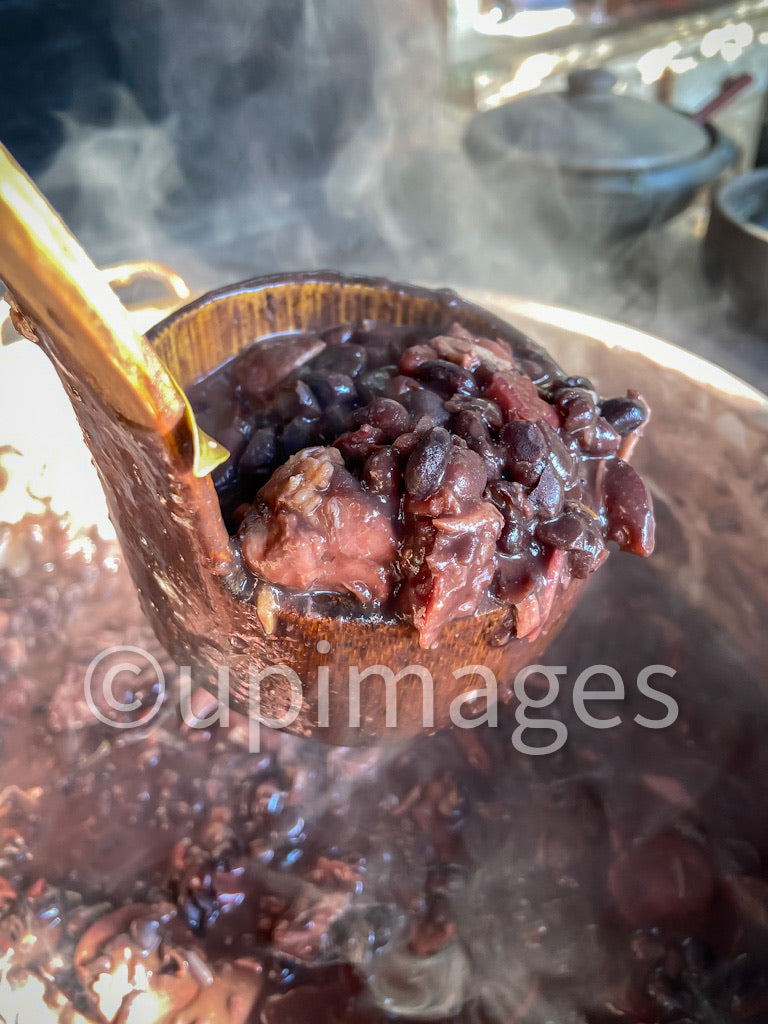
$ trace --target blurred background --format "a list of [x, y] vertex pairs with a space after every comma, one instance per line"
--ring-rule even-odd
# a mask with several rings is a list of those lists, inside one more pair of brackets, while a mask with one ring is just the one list
[[707, 238], [712, 194], [718, 183], [752, 173], [739, 212], [758, 251], [748, 259], [758, 275], [745, 290], [768, 301], [768, 259], [762, 267], [760, 252], [768, 243], [768, 183], [756, 200], [751, 181], [768, 182], [759, 169], [768, 162], [768, 4], [763, 0], [715, 3], [702, 0], [249, 0], [4, 0], [0, 5], [0, 137], [63, 215], [98, 264], [157, 259], [182, 274], [195, 291], [268, 272], [324, 267], [462, 288], [487, 288], [627, 322], [701, 353], [764, 389], [768, 387], [768, 331], [760, 304], [745, 302], [738, 239]]

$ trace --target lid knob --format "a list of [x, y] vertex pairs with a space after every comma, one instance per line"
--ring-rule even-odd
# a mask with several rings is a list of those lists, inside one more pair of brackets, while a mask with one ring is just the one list
[[569, 96], [598, 96], [602, 97], [610, 96], [617, 81], [616, 76], [605, 68], [580, 68], [569, 73], [567, 81], [567, 92]]

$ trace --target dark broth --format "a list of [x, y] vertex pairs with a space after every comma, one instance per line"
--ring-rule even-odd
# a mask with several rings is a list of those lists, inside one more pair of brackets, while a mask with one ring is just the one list
[[[247, 964], [254, 980], [240, 1018], [222, 998], [216, 1021], [384, 1021], [389, 1015], [460, 1022], [764, 1022], [768, 1017], [768, 758], [766, 702], [757, 681], [716, 627], [655, 571], [653, 563], [615, 555], [591, 582], [587, 596], [545, 660], [568, 668], [553, 706], [528, 712], [532, 719], [563, 721], [568, 741], [556, 754], [532, 757], [514, 749], [515, 705], [500, 711], [498, 727], [447, 731], [393, 748], [348, 751], [266, 732], [259, 755], [247, 750], [247, 724], [235, 715], [229, 727], [191, 730], [179, 720], [177, 674], [143, 622], [126, 573], [108, 568], [115, 551], [98, 543], [90, 562], [73, 553], [51, 517], [17, 530], [11, 540], [32, 563], [25, 575], [0, 574], [0, 780], [3, 790], [0, 933], [10, 985], [45, 977], [49, 1002], [58, 992], [92, 1014], [94, 992], [74, 968], [74, 943], [96, 921], [114, 939], [98, 963], [103, 976], [117, 971], [123, 952], [155, 949], [158, 932], [171, 976], [212, 1001]], [[107, 646], [127, 640], [156, 654], [169, 683], [160, 714], [139, 730], [120, 731], [98, 722], [83, 702], [83, 677], [89, 660]], [[581, 669], [597, 663], [614, 666], [626, 683], [626, 698], [590, 707], [595, 714], [622, 717], [620, 726], [602, 731], [583, 725], [572, 712], [572, 683]], [[643, 728], [632, 717], [660, 718], [664, 708], [636, 690], [635, 677], [644, 666], [660, 662], [677, 670], [674, 678], [654, 682], [680, 706], [677, 722], [662, 731]], [[147, 671], [131, 683], [143, 707], [153, 706], [157, 687]], [[137, 903], [144, 915], [128, 928], [112, 912]], [[178, 993], [160, 972], [148, 986]]]

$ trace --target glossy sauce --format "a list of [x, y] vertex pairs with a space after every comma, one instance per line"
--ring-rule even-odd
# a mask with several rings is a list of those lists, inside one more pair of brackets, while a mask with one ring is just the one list
[[500, 341], [475, 337], [456, 323], [439, 332], [367, 322], [335, 326], [318, 335], [294, 334], [263, 339], [188, 391], [200, 425], [231, 450], [231, 459], [214, 474], [223, 511], [245, 561], [256, 577], [275, 585], [282, 600], [306, 603], [307, 594], [348, 597], [347, 613], [404, 617], [417, 630], [422, 648], [437, 646], [442, 628], [452, 621], [501, 604], [509, 609], [507, 639], [532, 635], [544, 625], [549, 593], [570, 576], [585, 578], [605, 560], [607, 539], [643, 556], [653, 549], [653, 508], [646, 486], [626, 461], [649, 413], [638, 393], [600, 401], [588, 380], [566, 378], [545, 360]]

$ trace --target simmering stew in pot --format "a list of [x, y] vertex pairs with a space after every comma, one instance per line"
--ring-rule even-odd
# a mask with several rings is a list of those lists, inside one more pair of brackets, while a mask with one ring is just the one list
[[[233, 713], [224, 724], [209, 693], [192, 687], [159, 647], [142, 616], [118, 549], [93, 534], [74, 543], [62, 523], [49, 511], [0, 528], [0, 1018], [22, 1024], [264, 1024], [409, 1021], [623, 1024], [768, 1020], [768, 749], [764, 741], [765, 699], [717, 628], [644, 559], [610, 558], [548, 654], [547, 665], [492, 719], [394, 745], [351, 750], [262, 729]], [[344, 614], [406, 615], [427, 645], [442, 623], [490, 600], [510, 603], [509, 635], [525, 635], [553, 564], [576, 576], [596, 567], [608, 539], [646, 554], [653, 538], [647, 491], [623, 460], [648, 413], [638, 394], [601, 401], [585, 379], [553, 379], [542, 366], [475, 367], [479, 349], [504, 362], [510, 354], [449, 327], [438, 337], [386, 336], [376, 324], [280, 345], [294, 363], [271, 366], [268, 351], [247, 354], [192, 391], [200, 419], [233, 453], [217, 479], [223, 508], [252, 572], [268, 576], [283, 601], [344, 601]], [[421, 588], [443, 552], [439, 522], [455, 517], [468, 536], [460, 548], [472, 569], [459, 580], [466, 605], [443, 599], [440, 580]], [[349, 573], [350, 548], [315, 526], [330, 501], [373, 528]], [[290, 513], [297, 559], [287, 558], [277, 513]], [[321, 576], [301, 554], [316, 542], [328, 546]], [[489, 528], [482, 565], [468, 518]], [[393, 569], [378, 553], [421, 551]], [[591, 689], [584, 682], [593, 666], [613, 669]]]
[[[114, 547], [95, 538], [75, 546], [55, 518], [48, 514], [4, 530], [0, 600], [0, 1014], [21, 1024], [115, 1022], [256, 1022], [425, 1020], [559, 1022], [763, 1022], [768, 1014], [768, 749], [764, 743], [765, 701], [717, 630], [642, 559], [610, 558], [548, 655], [548, 664], [568, 666], [557, 698], [537, 709], [548, 683], [529, 681], [530, 707], [501, 707], [497, 726], [449, 730], [395, 747], [349, 750], [264, 730], [259, 752], [249, 751], [249, 722], [237, 716], [202, 726], [214, 700], [199, 690], [182, 717], [178, 672], [154, 641]], [[621, 722], [606, 729], [589, 728], [574, 714], [571, 689], [576, 674], [597, 661], [613, 666], [625, 682], [624, 698], [590, 704], [593, 717]], [[654, 677], [644, 689], [636, 684], [643, 667], [660, 661], [677, 668], [676, 678]], [[88, 706], [84, 679], [93, 658], [114, 645], [115, 649], [90, 680]], [[543, 757], [530, 750], [551, 747], [556, 723], [567, 729], [567, 743]], [[110, 692], [103, 676], [119, 662], [137, 670], [121, 674]]]

